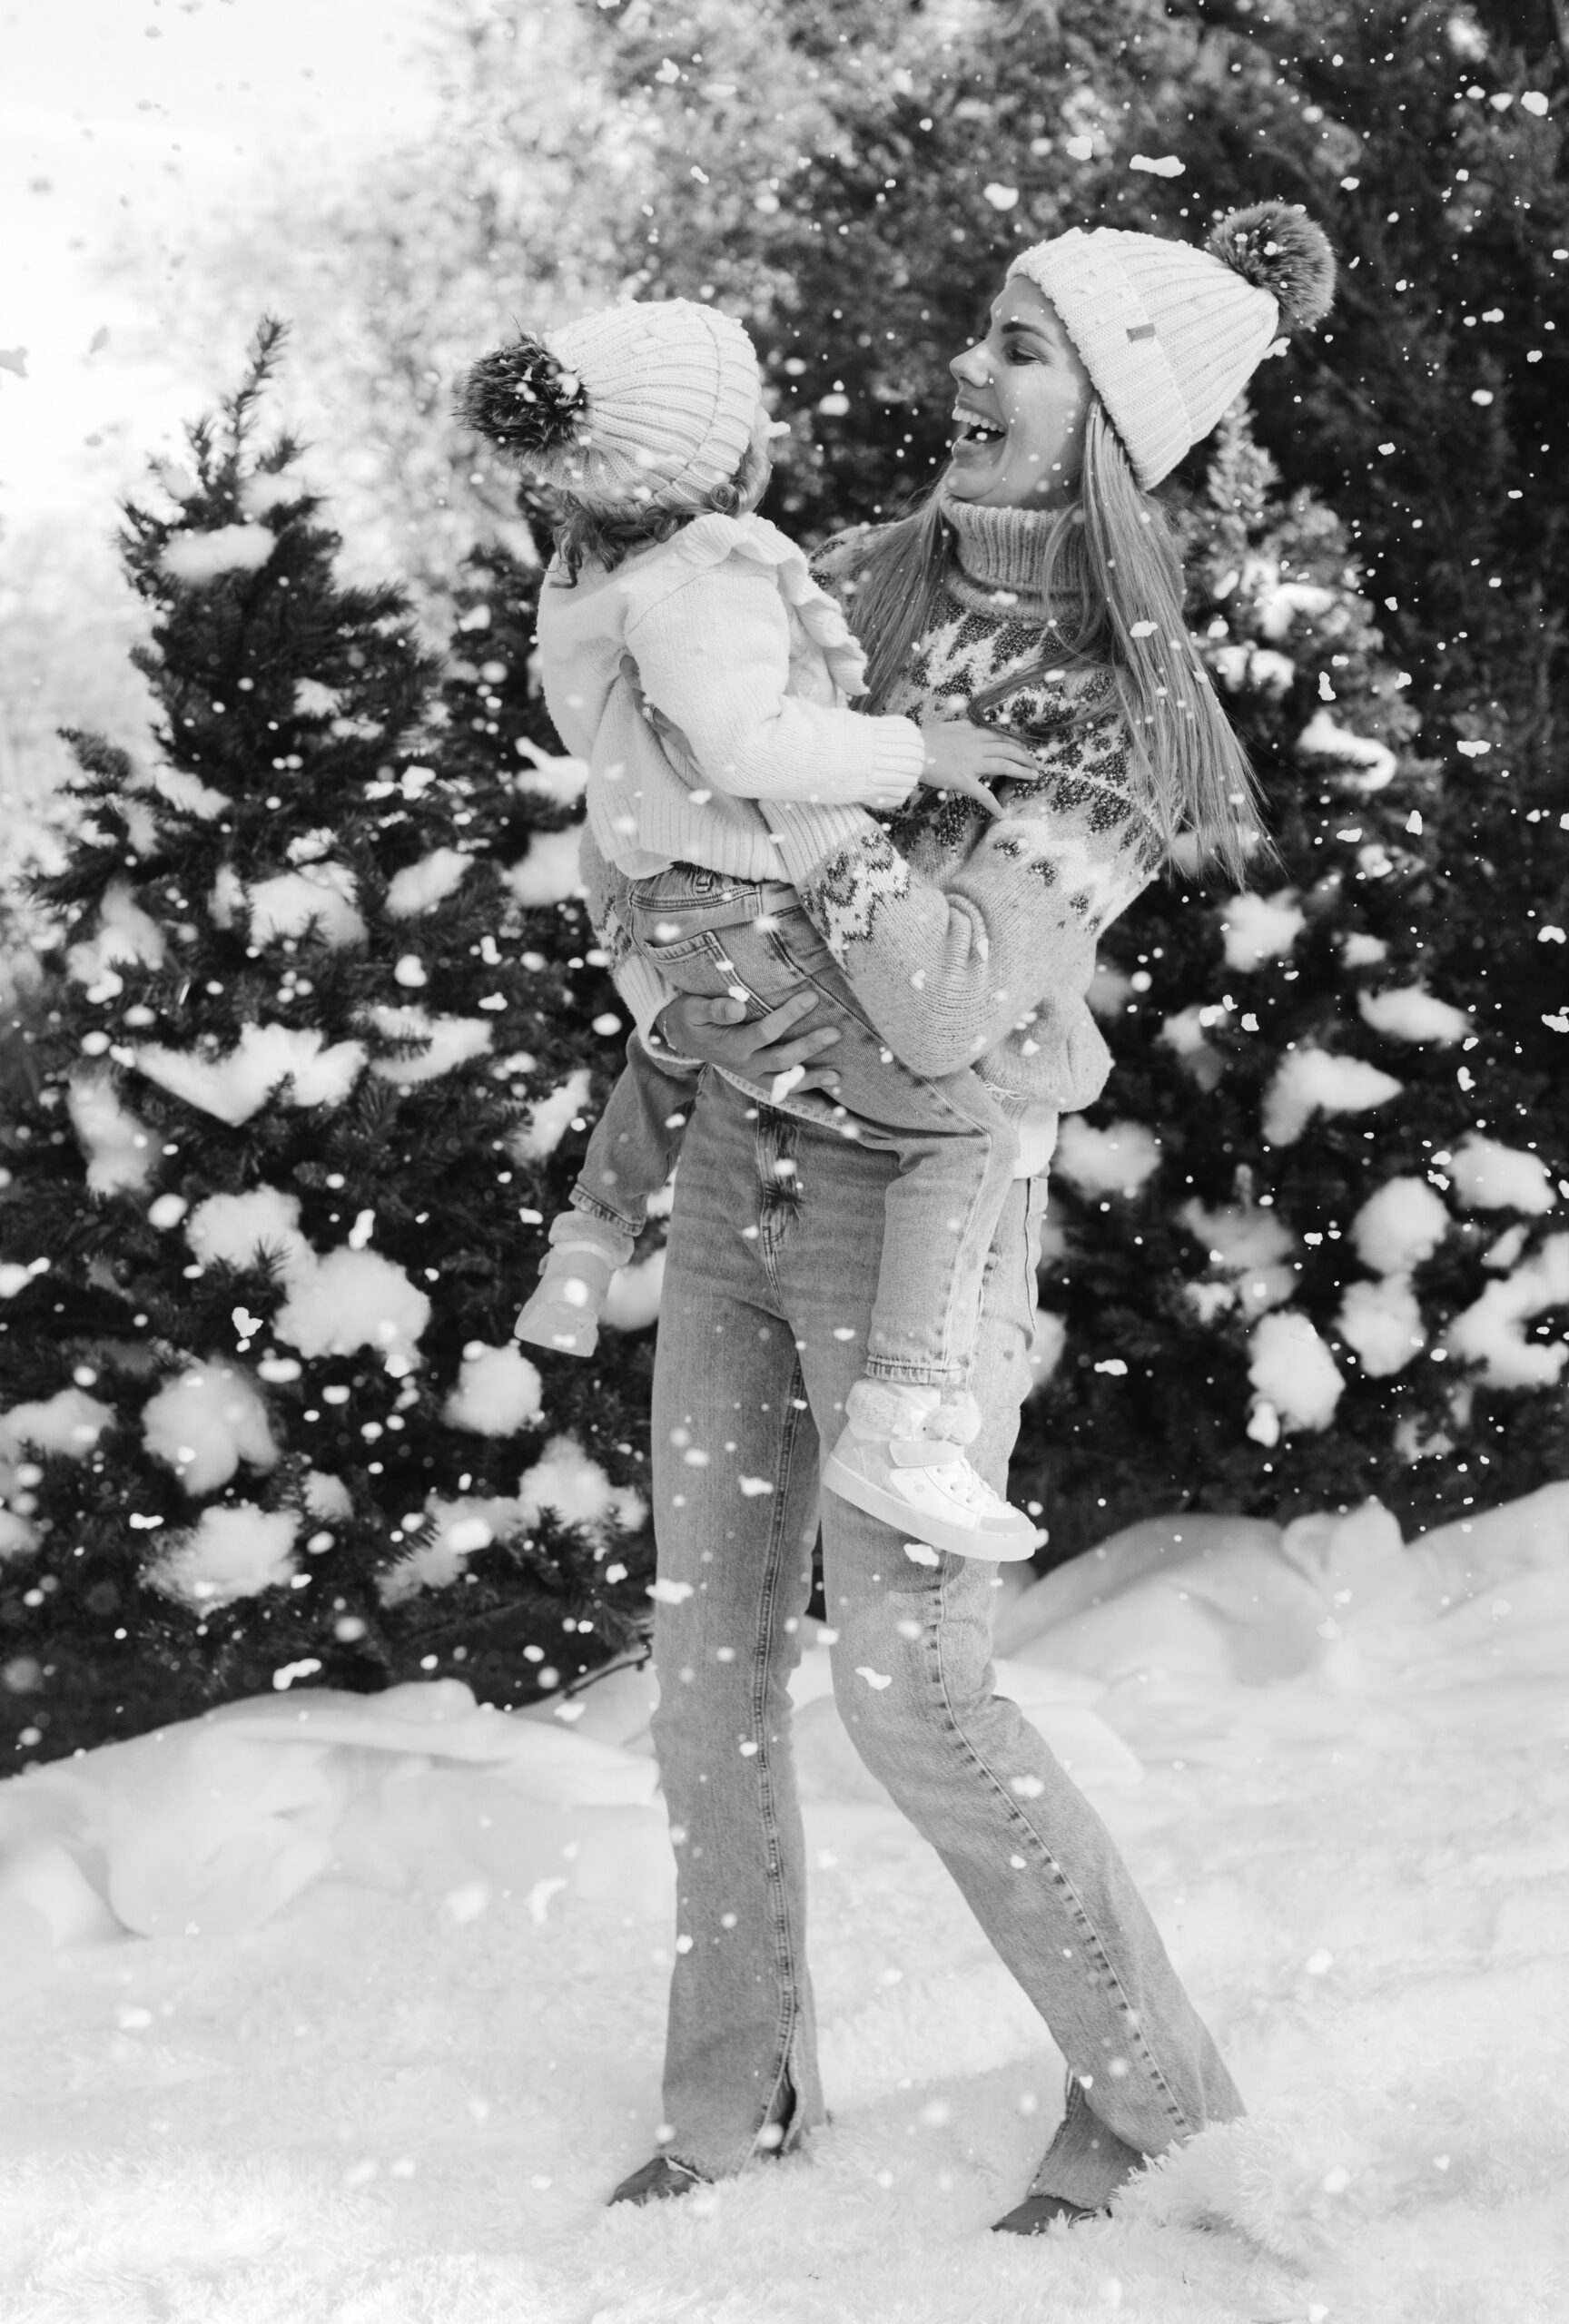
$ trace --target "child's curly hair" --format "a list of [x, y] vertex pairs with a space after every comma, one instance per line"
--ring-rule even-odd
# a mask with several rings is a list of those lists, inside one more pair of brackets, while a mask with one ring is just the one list
[[612, 570], [635, 550], [669, 539], [700, 515], [713, 513], [734, 516], [752, 507], [760, 499], [773, 464], [768, 452], [751, 443], [731, 477], [711, 489], [698, 507], [685, 509], [654, 507], [617, 509], [585, 504], [567, 491], [545, 487], [538, 494], [554, 529], [554, 547], [566, 570], [567, 586], [576, 586], [585, 562]]

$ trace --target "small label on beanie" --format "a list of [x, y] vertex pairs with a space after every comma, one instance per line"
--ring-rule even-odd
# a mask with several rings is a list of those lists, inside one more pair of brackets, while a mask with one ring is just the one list
[[1151, 339], [1156, 336], [1156, 328], [1153, 322], [1147, 322], [1135, 326], [1129, 326], [1126, 332], [1127, 340], [1130, 342]]

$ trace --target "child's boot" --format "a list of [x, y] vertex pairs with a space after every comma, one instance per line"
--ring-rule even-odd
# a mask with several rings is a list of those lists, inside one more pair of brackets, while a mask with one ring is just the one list
[[824, 1466], [824, 1483], [840, 1496], [909, 1536], [951, 1554], [1001, 1561], [1027, 1559], [1045, 1540], [1045, 1533], [984, 1483], [962, 1450], [980, 1430], [980, 1413], [969, 1393], [864, 1378], [853, 1388], [846, 1405], [847, 1425]]
[[582, 1229], [576, 1213], [565, 1215], [572, 1228], [553, 1245], [541, 1268], [540, 1283], [518, 1316], [514, 1336], [551, 1350], [587, 1358], [597, 1351], [598, 1318], [615, 1271], [632, 1253], [631, 1238], [607, 1228], [602, 1238]]

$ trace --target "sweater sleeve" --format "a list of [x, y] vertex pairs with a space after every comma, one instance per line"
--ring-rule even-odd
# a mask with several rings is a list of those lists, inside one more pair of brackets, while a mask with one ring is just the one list
[[[784, 864], [805, 907], [882, 1035], [913, 1071], [938, 1077], [970, 1067], [1034, 1015], [1047, 998], [1088, 987], [1098, 936], [1147, 883], [1161, 860], [1158, 837], [1130, 783], [1129, 736], [1120, 714], [1111, 714], [1034, 743], [1041, 776], [1010, 787], [1002, 820], [974, 818], [974, 844], [939, 881], [918, 873], [871, 816], [813, 862], [803, 861], [789, 823], [774, 819]], [[965, 811], [952, 802], [942, 813]]]
[[772, 571], [736, 556], [696, 574], [681, 587], [659, 598], [628, 625], [627, 638], [646, 700], [681, 732], [704, 780], [737, 797], [805, 804], [893, 807], [909, 796], [925, 761], [919, 727], [904, 717], [874, 717], [789, 694], [790, 635], [786, 607]]

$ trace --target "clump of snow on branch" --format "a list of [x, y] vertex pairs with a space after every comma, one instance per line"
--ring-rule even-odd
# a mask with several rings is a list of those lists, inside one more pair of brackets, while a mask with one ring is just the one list
[[568, 1127], [588, 1099], [592, 1078], [587, 1068], [578, 1068], [561, 1085], [531, 1105], [528, 1121], [515, 1132], [508, 1141], [508, 1149], [514, 1158], [524, 1161], [542, 1159], [554, 1151]]
[[1356, 1113], [1379, 1107], [1399, 1093], [1403, 1084], [1366, 1061], [1309, 1046], [1287, 1052], [1265, 1097], [1262, 1121], [1265, 1142], [1278, 1147], [1295, 1143], [1316, 1113]]
[[256, 1266], [267, 1253], [280, 1257], [286, 1274], [297, 1274], [313, 1264], [313, 1252], [300, 1229], [301, 1206], [298, 1197], [265, 1185], [239, 1195], [219, 1195], [207, 1197], [191, 1212], [184, 1232], [194, 1256], [205, 1264], [223, 1263], [240, 1271]]
[[572, 806], [584, 795], [588, 775], [587, 763], [575, 756], [553, 756], [528, 739], [520, 737], [516, 740], [515, 750], [531, 763], [528, 769], [515, 775], [515, 787], [526, 795], [546, 799], [559, 806]]
[[394, 919], [408, 919], [428, 911], [455, 891], [473, 864], [471, 854], [452, 847], [439, 847], [397, 873], [389, 885], [386, 899], [386, 912]]
[[575, 1438], [565, 1433], [548, 1441], [541, 1459], [519, 1479], [518, 1497], [527, 1521], [533, 1522], [548, 1508], [561, 1521], [583, 1527], [592, 1536], [604, 1537], [611, 1526], [632, 1531], [645, 1524], [647, 1513], [643, 1498], [632, 1488], [614, 1486], [604, 1470], [586, 1453]]
[[1257, 647], [1248, 643], [1235, 643], [1219, 647], [1212, 656], [1213, 665], [1229, 692], [1254, 691], [1278, 699], [1289, 690], [1296, 678], [1296, 664], [1289, 656], [1267, 647]]
[[67, 1110], [87, 1163], [87, 1186], [92, 1192], [107, 1195], [138, 1187], [145, 1183], [153, 1167], [153, 1138], [143, 1124], [123, 1105], [113, 1077], [104, 1073], [78, 1073], [72, 1076], [66, 1090]]
[[237, 1046], [225, 1055], [200, 1048], [180, 1052], [150, 1043], [135, 1050], [136, 1068], [172, 1094], [233, 1127], [248, 1120], [288, 1081], [288, 1101], [295, 1107], [334, 1106], [346, 1098], [366, 1063], [364, 1045], [351, 1040], [327, 1047], [321, 1030], [255, 1024], [242, 1026]]
[[20, 1403], [0, 1417], [0, 1501], [13, 1505], [0, 1508], [0, 1559], [30, 1553], [37, 1545], [38, 1534], [29, 1519], [33, 1505], [29, 1490], [42, 1473], [26, 1461], [28, 1453], [43, 1452], [74, 1459], [84, 1458], [113, 1417], [111, 1409], [74, 1384], [48, 1398]]
[[366, 924], [357, 906], [354, 877], [348, 866], [337, 862], [320, 862], [258, 882], [247, 891], [251, 942], [259, 946], [281, 938], [300, 938], [313, 925], [317, 938], [333, 950], [363, 941], [367, 933]]
[[352, 1514], [353, 1503], [351, 1492], [340, 1478], [330, 1472], [312, 1470], [307, 1472], [302, 1482], [301, 1495], [306, 1509], [314, 1516], [327, 1520], [348, 1518]]
[[268, 561], [276, 545], [276, 536], [264, 526], [234, 524], [208, 530], [176, 533], [162, 553], [161, 566], [167, 576], [192, 586], [202, 586], [231, 572], [254, 572]]
[[299, 475], [285, 468], [281, 470], [252, 472], [241, 485], [238, 496], [241, 507], [248, 517], [257, 519], [280, 507], [295, 504], [309, 496], [310, 487]]
[[1359, 792], [1371, 793], [1386, 786], [1398, 768], [1396, 753], [1386, 745], [1371, 738], [1360, 736], [1339, 725], [1326, 708], [1319, 708], [1298, 738], [1298, 749], [1304, 756], [1335, 762], [1342, 777]]
[[340, 706], [340, 697], [335, 689], [320, 680], [305, 676], [296, 683], [292, 707], [296, 717], [331, 717], [336, 714]]
[[195, 774], [160, 763], [137, 779], [134, 788], [152, 791], [166, 803], [202, 821], [212, 821], [232, 803], [227, 795], [202, 783]]
[[1263, 1315], [1250, 1335], [1248, 1376], [1255, 1391], [1253, 1417], [1248, 1433], [1266, 1444], [1277, 1441], [1280, 1430], [1304, 1429], [1320, 1431], [1328, 1426], [1345, 1384], [1328, 1347], [1307, 1315], [1289, 1309]]
[[1354, 1282], [1345, 1292], [1336, 1325], [1346, 1343], [1356, 1351], [1365, 1374], [1371, 1377], [1386, 1376], [1403, 1368], [1427, 1343], [1420, 1305], [1408, 1277], [1394, 1273], [1380, 1280]]
[[173, 1469], [187, 1491], [194, 1495], [209, 1493], [230, 1481], [242, 1460], [260, 1468], [271, 1468], [279, 1459], [263, 1400], [249, 1378], [229, 1365], [203, 1360], [193, 1364], [149, 1399], [143, 1414], [143, 1439], [148, 1452]]
[[1195, 1197], [1178, 1213], [1180, 1221], [1207, 1250], [1210, 1262], [1235, 1279], [1229, 1285], [1189, 1284], [1186, 1294], [1204, 1321], [1238, 1303], [1243, 1315], [1260, 1314], [1288, 1300], [1296, 1287], [1295, 1273], [1288, 1256], [1297, 1248], [1297, 1238], [1274, 1211], [1246, 1204], [1208, 1209]]
[[1419, 984], [1412, 987], [1393, 989], [1376, 994], [1364, 990], [1358, 993], [1358, 1010], [1364, 1020], [1374, 1029], [1406, 1040], [1449, 1045], [1466, 1037], [1472, 1030], [1472, 1019], [1466, 1011], [1438, 1000]]
[[585, 893], [579, 869], [580, 827], [574, 825], [559, 832], [534, 833], [527, 854], [504, 871], [504, 879], [518, 901], [528, 909], [550, 905]]
[[516, 1496], [466, 1496], [450, 1502], [433, 1497], [426, 1503], [426, 1515], [434, 1528], [429, 1539], [417, 1545], [380, 1577], [377, 1591], [384, 1603], [391, 1606], [404, 1601], [422, 1590], [445, 1588], [462, 1573], [467, 1558], [496, 1541], [508, 1539], [526, 1531], [522, 1507]]
[[287, 1582], [297, 1569], [291, 1552], [301, 1520], [292, 1511], [265, 1511], [249, 1502], [209, 1507], [189, 1531], [172, 1536], [146, 1578], [163, 1594], [201, 1610], [219, 1606]]
[[1268, 898], [1249, 891], [1229, 898], [1221, 910], [1225, 958], [1229, 966], [1244, 973], [1274, 960], [1289, 958], [1297, 937], [1307, 923], [1295, 890], [1288, 888]]
[[1159, 1167], [1161, 1157], [1159, 1144], [1150, 1128], [1137, 1122], [1116, 1122], [1102, 1129], [1092, 1127], [1077, 1114], [1063, 1119], [1051, 1167], [1086, 1198], [1109, 1194], [1135, 1195]]
[[1432, 1256], [1449, 1230], [1450, 1216], [1440, 1196], [1426, 1180], [1411, 1176], [1399, 1176], [1387, 1180], [1363, 1205], [1350, 1224], [1349, 1236], [1360, 1259], [1373, 1273], [1384, 1275], [1408, 1274]]
[[1569, 1351], [1562, 1339], [1554, 1344], [1527, 1339], [1524, 1326], [1547, 1309], [1569, 1304], [1569, 1233], [1549, 1236], [1537, 1253], [1502, 1280], [1487, 1285], [1477, 1300], [1453, 1318], [1445, 1334], [1445, 1344], [1455, 1357], [1477, 1364], [1487, 1385], [1535, 1389], [1554, 1385], [1562, 1375]]
[[102, 899], [97, 927], [93, 936], [71, 946], [66, 954], [67, 970], [74, 980], [91, 989], [100, 984], [105, 973], [123, 962], [134, 962], [155, 968], [163, 964], [167, 944], [163, 931], [136, 901], [128, 881], [114, 879], [107, 886]]
[[1276, 644], [1287, 637], [1298, 615], [1315, 620], [1330, 611], [1335, 604], [1335, 591], [1321, 585], [1306, 582], [1280, 582], [1275, 576], [1279, 569], [1271, 563], [1257, 598], [1258, 617], [1264, 635]]
[[666, 1251], [661, 1247], [645, 1259], [629, 1264], [614, 1274], [601, 1312], [601, 1321], [611, 1328], [628, 1333], [642, 1329], [656, 1320], [659, 1312], [666, 1262]]
[[85, 1457], [113, 1417], [112, 1408], [74, 1384], [48, 1398], [20, 1403], [0, 1416], [0, 1460], [14, 1461], [26, 1449], [43, 1451], [74, 1459]]
[[399, 1603], [423, 1588], [442, 1588], [459, 1577], [468, 1558], [492, 1542], [522, 1534], [548, 1510], [562, 1522], [580, 1526], [600, 1548], [607, 1545], [613, 1528], [637, 1531], [646, 1521], [646, 1505], [634, 1490], [616, 1487], [572, 1435], [561, 1434], [548, 1440], [539, 1461], [520, 1477], [516, 1495], [429, 1500], [426, 1512], [433, 1529], [430, 1540], [417, 1546], [383, 1577], [378, 1588], [385, 1603]]
[[183, 464], [167, 458], [159, 457], [152, 459], [149, 464], [153, 472], [170, 497], [182, 503], [196, 497], [201, 488], [199, 480]]
[[383, 1058], [373, 1060], [370, 1070], [379, 1078], [399, 1087], [411, 1087], [435, 1078], [490, 1049], [494, 1029], [487, 1019], [452, 1016], [432, 1017], [414, 1004], [399, 1007], [377, 1005], [368, 1012], [377, 1029], [390, 1040], [421, 1039], [426, 1045], [421, 1052], [400, 1058]]
[[543, 1409], [541, 1377], [535, 1364], [515, 1347], [475, 1345], [465, 1351], [456, 1386], [447, 1399], [442, 1413], [450, 1424], [487, 1436], [507, 1436], [534, 1423]]
[[1461, 1202], [1472, 1208], [1513, 1208], [1537, 1216], [1554, 1208], [1555, 1198], [1548, 1168], [1536, 1153], [1510, 1147], [1477, 1133], [1471, 1133], [1456, 1147], [1446, 1167]]
[[340, 1249], [327, 1256], [296, 1282], [273, 1326], [278, 1336], [309, 1357], [348, 1354], [364, 1345], [407, 1364], [418, 1361], [418, 1341], [430, 1320], [431, 1303], [398, 1265], [370, 1250]]
[[1403, 1175], [1386, 1181], [1361, 1207], [1350, 1225], [1350, 1239], [1360, 1259], [1381, 1281], [1352, 1283], [1345, 1293], [1336, 1325], [1357, 1356], [1369, 1377], [1386, 1376], [1401, 1369], [1426, 1344], [1427, 1335], [1411, 1278], [1414, 1270], [1435, 1253], [1450, 1229], [1450, 1216], [1439, 1196], [1424, 1179]]

